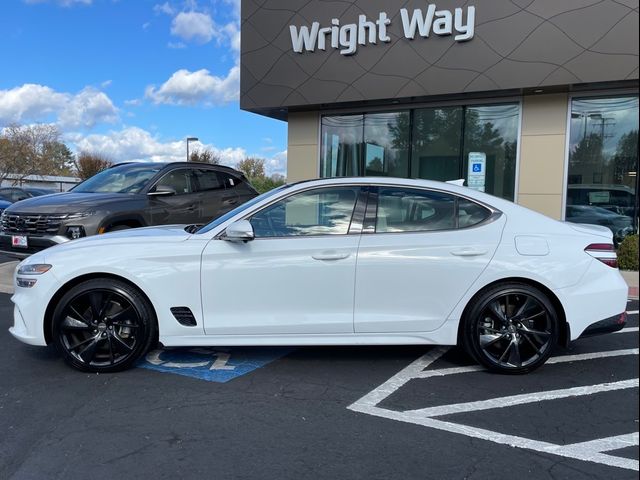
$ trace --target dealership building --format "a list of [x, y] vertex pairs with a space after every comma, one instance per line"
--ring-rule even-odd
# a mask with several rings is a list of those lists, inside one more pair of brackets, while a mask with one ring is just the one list
[[441, 180], [465, 179], [468, 186], [518, 203], [558, 219], [606, 225], [616, 231], [638, 228], [638, 1], [544, 0], [463, 0], [430, 2], [410, 0], [242, 0], [241, 109], [288, 122], [288, 181], [324, 177], [374, 175]]

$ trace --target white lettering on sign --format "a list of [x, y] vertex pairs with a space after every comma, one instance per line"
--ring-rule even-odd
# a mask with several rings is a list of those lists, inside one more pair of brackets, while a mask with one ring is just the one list
[[[392, 39], [387, 33], [387, 27], [392, 23], [386, 12], [380, 12], [376, 21], [369, 20], [366, 15], [359, 15], [357, 23], [340, 25], [340, 19], [332, 19], [330, 27], [321, 27], [320, 22], [312, 22], [311, 27], [305, 26], [298, 27], [293, 25], [289, 26], [293, 50], [295, 53], [313, 52], [317, 49], [325, 51], [328, 43], [333, 49], [338, 49], [342, 55], [351, 55], [356, 53], [358, 45], [363, 46], [380, 42], [389, 43]], [[449, 10], [437, 10], [436, 4], [428, 4], [425, 12], [421, 9], [414, 9], [411, 15], [406, 8], [400, 9], [400, 14], [405, 38], [412, 40], [416, 38], [416, 33], [423, 38], [428, 38], [431, 33], [440, 36], [447, 36], [455, 33], [454, 40], [458, 42], [467, 41], [474, 37], [475, 25], [475, 7], [471, 6], [466, 8], [466, 22], [463, 8], [456, 8], [453, 13]]]

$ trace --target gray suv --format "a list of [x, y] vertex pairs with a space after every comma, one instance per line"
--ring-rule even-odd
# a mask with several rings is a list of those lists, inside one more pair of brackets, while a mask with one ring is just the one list
[[53, 245], [86, 236], [130, 228], [168, 224], [205, 224], [258, 194], [242, 173], [229, 167], [193, 162], [174, 163], [134, 163], [120, 164], [103, 171], [86, 180], [67, 192], [22, 200], [5, 209], [0, 218], [0, 252], [22, 258]]

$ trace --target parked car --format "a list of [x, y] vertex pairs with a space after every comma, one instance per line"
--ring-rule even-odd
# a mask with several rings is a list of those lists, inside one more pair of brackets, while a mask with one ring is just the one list
[[633, 233], [633, 220], [630, 216], [620, 215], [609, 210], [601, 207], [589, 205], [568, 205], [566, 209], [566, 219], [568, 222], [600, 225], [607, 227], [612, 231], [614, 240], [616, 244], [620, 243], [626, 236]]
[[81, 183], [68, 192], [30, 198], [16, 203], [5, 210], [0, 218], [0, 251], [18, 257], [24, 257], [51, 246], [87, 236], [118, 230], [162, 224], [203, 224], [258, 195], [242, 173], [228, 167], [192, 162], [175, 163], [132, 163], [117, 165], [101, 172]]
[[46, 195], [54, 194], [60, 192], [57, 190], [52, 189], [37, 187], [30, 187], [24, 186], [23, 190], [30, 194], [32, 197]]
[[0, 190], [0, 198], [4, 199], [13, 203], [19, 201], [32, 197], [33, 195], [28, 192], [24, 189], [20, 187], [2, 187]]
[[4, 199], [0, 199], [0, 213], [1, 215], [3, 211], [13, 203], [9, 201]]
[[18, 265], [15, 280], [13, 336], [31, 345], [54, 344], [67, 363], [82, 371], [111, 372], [130, 367], [159, 340], [164, 346], [460, 344], [485, 367], [504, 373], [526, 373], [544, 364], [556, 346], [587, 335], [618, 330], [625, 324], [628, 287], [618, 271], [610, 229], [559, 222], [502, 199], [466, 188], [433, 181], [384, 178], [344, 178], [308, 181], [277, 188], [247, 202], [197, 230], [174, 226], [139, 229], [80, 239], [35, 254]]

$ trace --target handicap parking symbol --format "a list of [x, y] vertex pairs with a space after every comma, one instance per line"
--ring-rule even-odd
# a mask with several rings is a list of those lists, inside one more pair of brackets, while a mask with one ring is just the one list
[[482, 169], [482, 164], [480, 163], [473, 163], [472, 166], [472, 171], [475, 173], [481, 173]]
[[171, 373], [213, 382], [224, 383], [260, 368], [286, 355], [295, 349], [289, 348], [261, 348], [257, 347], [220, 348], [199, 347], [195, 348], [167, 348], [150, 351], [136, 366], [165, 373]]

